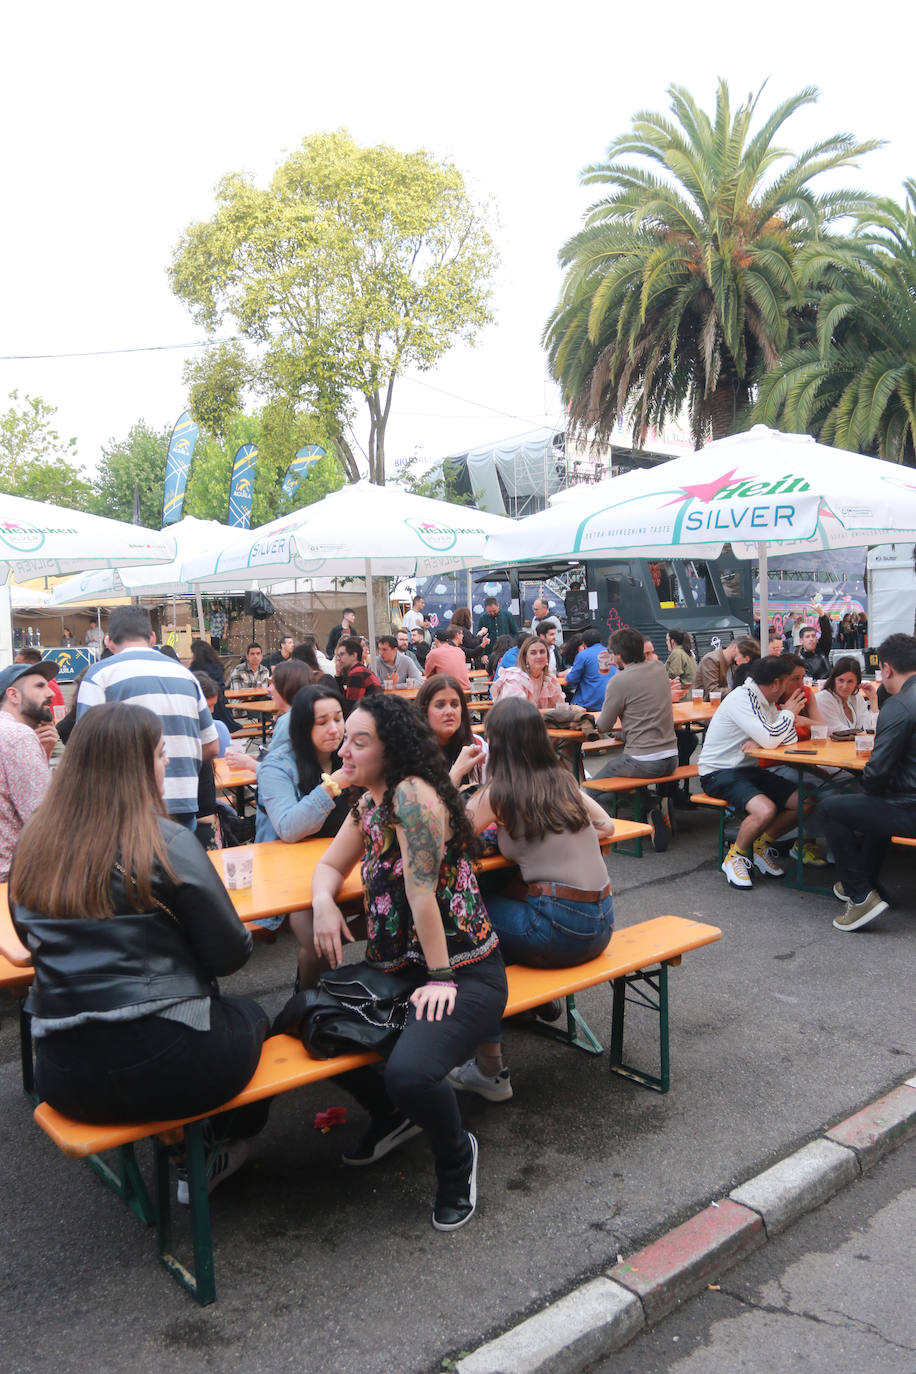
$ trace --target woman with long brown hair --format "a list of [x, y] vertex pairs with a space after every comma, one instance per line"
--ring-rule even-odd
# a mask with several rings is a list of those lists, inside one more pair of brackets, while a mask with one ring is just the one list
[[[220, 995], [214, 979], [238, 970], [251, 954], [252, 942], [212, 864], [193, 834], [167, 817], [161, 795], [167, 762], [159, 719], [144, 707], [108, 702], [90, 709], [77, 723], [44, 802], [24, 828], [14, 858], [9, 887], [13, 924], [32, 954], [35, 978], [27, 1000], [36, 1052], [36, 1086], [42, 1098], [67, 1115], [86, 1122], [152, 1121], [204, 1114], [230, 1099], [250, 1080], [270, 1021], [261, 1006], [247, 998]], [[231, 1135], [251, 1135], [263, 1124], [265, 1111], [247, 1108], [219, 1120]], [[237, 1141], [219, 1148], [210, 1161], [220, 1181], [240, 1166], [247, 1151]]]
[[[506, 962], [549, 968], [576, 966], [598, 956], [607, 945], [613, 932], [613, 900], [598, 836], [613, 834], [613, 820], [579, 786], [557, 758], [539, 711], [528, 701], [510, 697], [494, 706], [487, 720], [487, 736], [490, 748], [486, 785], [468, 802], [468, 811], [477, 833], [496, 825], [499, 851], [519, 868], [520, 879], [500, 893], [486, 895], [487, 909]], [[494, 1024], [491, 1037], [478, 1046], [476, 1056], [449, 1074], [453, 1086], [499, 1102], [513, 1096], [508, 1071], [502, 1063], [500, 1029]]]
[[466, 696], [457, 680], [449, 674], [436, 674], [425, 682], [418, 692], [413, 705], [430, 726], [445, 757], [452, 783], [458, 788], [481, 781], [487, 753], [485, 742], [473, 734]]

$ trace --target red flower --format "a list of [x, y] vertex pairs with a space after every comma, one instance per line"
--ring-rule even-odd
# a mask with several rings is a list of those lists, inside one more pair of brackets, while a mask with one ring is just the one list
[[326, 1133], [332, 1128], [346, 1123], [346, 1107], [334, 1106], [316, 1114], [313, 1129]]

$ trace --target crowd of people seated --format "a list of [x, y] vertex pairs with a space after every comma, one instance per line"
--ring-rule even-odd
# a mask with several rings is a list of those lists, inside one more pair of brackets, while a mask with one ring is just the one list
[[[311, 908], [288, 913], [298, 944], [296, 987], [305, 990], [342, 962], [345, 945], [365, 939], [366, 959], [381, 972], [411, 974], [411, 1013], [380, 1069], [370, 1066], [340, 1080], [369, 1115], [365, 1134], [342, 1158], [350, 1166], [370, 1166], [423, 1130], [437, 1174], [431, 1224], [443, 1232], [465, 1225], [476, 1209], [478, 1144], [462, 1123], [457, 1091], [505, 1102], [514, 1093], [500, 1042], [508, 962], [559, 968], [594, 959], [613, 937], [613, 900], [600, 842], [614, 831], [606, 809], [584, 791], [547, 732], [557, 713], [575, 729], [616, 736], [623, 744], [594, 773], [660, 780], [649, 811], [658, 849], [674, 831], [668, 778], [680, 759], [673, 705], [686, 688], [717, 697], [697, 760], [702, 790], [727, 802], [741, 820], [722, 870], [733, 888], [751, 888], [754, 874], [780, 878], [776, 842], [799, 822], [795, 772], [759, 766], [748, 747], [793, 742], [822, 727], [875, 733], [874, 751], [860, 781], [870, 807], [828, 778], [815, 815], [837, 866], [838, 930], [856, 931], [887, 909], [878, 878], [890, 834], [916, 836], [916, 638], [894, 634], [879, 647], [884, 701], [851, 656], [828, 665], [820, 692], [812, 690], [817, 647], [761, 656], [758, 642], [745, 637], [696, 659], [686, 633], [669, 630], [665, 661], [639, 631], [618, 628], [607, 641], [590, 625], [560, 640], [562, 628], [543, 600], [536, 602], [529, 634], [490, 598], [474, 634], [468, 608], [459, 608], [429, 647], [422, 598], [416, 598], [403, 632], [380, 638], [374, 672], [349, 610], [328, 640], [329, 657], [287, 635], [268, 668], [255, 641], [229, 675], [230, 688], [269, 693], [277, 723], [257, 770], [256, 842], [330, 841], [314, 873]], [[124, 606], [110, 615], [105, 656], [87, 671], [77, 691], [73, 729], [56, 770], [48, 762], [59, 743], [52, 713], [54, 665], [26, 660], [0, 672], [0, 858], [16, 929], [32, 952], [35, 974], [29, 997], [38, 1091], [60, 1111], [84, 1121], [143, 1121], [207, 1113], [233, 1096], [251, 1076], [269, 1025], [256, 1001], [222, 994], [216, 981], [245, 964], [253, 944], [203, 847], [213, 840], [216, 808], [211, 761], [234, 745], [222, 660], [204, 640], [195, 641], [190, 669], [158, 651], [146, 611]], [[270, 1106], [262, 1103], [221, 1121], [233, 1138], [213, 1142], [210, 1163], [217, 1182], [239, 1167]], [[472, 863], [482, 834], [511, 866], [511, 882], [479, 882]], [[472, 730], [469, 671], [481, 663], [493, 678], [482, 736]], [[345, 916], [337, 899], [354, 864], [360, 863], [366, 903], [360, 916]]]

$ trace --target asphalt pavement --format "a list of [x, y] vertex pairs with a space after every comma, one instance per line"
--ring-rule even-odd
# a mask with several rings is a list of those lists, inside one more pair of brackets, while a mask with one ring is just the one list
[[[159, 1371], [166, 1362], [173, 1374], [208, 1368], [358, 1374], [438, 1370], [580, 1285], [916, 1073], [916, 1018], [911, 975], [916, 938], [911, 853], [893, 853], [885, 876], [895, 907], [863, 931], [844, 935], [832, 929], [835, 898], [802, 895], [761, 877], [747, 894], [728, 887], [715, 859], [715, 816], [679, 811], [680, 832], [667, 853], [609, 857], [618, 926], [671, 912], [720, 925], [725, 937], [671, 970], [672, 1089], [663, 1097], [608, 1073], [607, 1062], [513, 1028], [505, 1035], [515, 1097], [503, 1105], [464, 1096], [467, 1123], [480, 1138], [479, 1214], [461, 1232], [445, 1237], [430, 1228], [434, 1172], [421, 1138], [370, 1169], [342, 1170], [338, 1153], [360, 1132], [362, 1117], [339, 1084], [329, 1083], [279, 1099], [245, 1169], [221, 1187], [212, 1200], [218, 1302], [201, 1310], [156, 1266], [153, 1237], [82, 1165], [63, 1157], [35, 1126], [19, 1084], [15, 1003], [0, 997], [0, 1143], [4, 1165], [4, 1267], [0, 1346], [11, 1371]], [[257, 947], [248, 967], [224, 986], [258, 996], [272, 1013], [287, 997], [294, 971], [293, 940], [282, 936], [275, 945]], [[610, 993], [599, 987], [576, 999], [592, 1027], [608, 1042]], [[654, 1020], [630, 1009], [630, 1058], [653, 1048]], [[337, 1103], [348, 1108], [347, 1124], [324, 1135], [313, 1129], [315, 1113]]]
[[739, 1370], [772, 1374], [833, 1374], [840, 1369], [858, 1369], [873, 1374], [914, 1374], [916, 1366], [916, 1250], [916, 1140], [909, 1141], [820, 1208], [805, 1217], [660, 1324], [590, 1370], [590, 1374], [739, 1374]]

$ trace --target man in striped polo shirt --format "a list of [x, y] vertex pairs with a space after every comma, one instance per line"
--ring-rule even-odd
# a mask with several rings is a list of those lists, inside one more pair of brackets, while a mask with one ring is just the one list
[[115, 608], [110, 617], [105, 642], [112, 656], [95, 663], [87, 672], [78, 690], [77, 719], [94, 706], [107, 701], [122, 701], [146, 707], [160, 718], [168, 761], [163, 799], [171, 819], [193, 829], [198, 808], [198, 781], [201, 762], [218, 756], [217, 734], [199, 685], [189, 669], [153, 648], [155, 638], [147, 610], [132, 606]]

